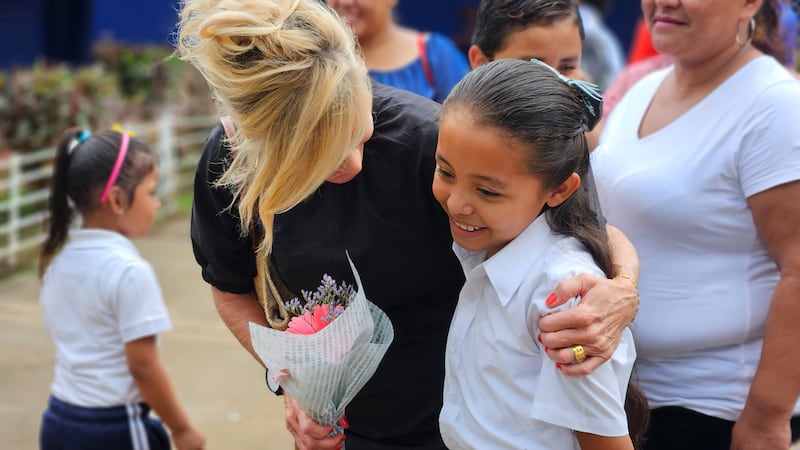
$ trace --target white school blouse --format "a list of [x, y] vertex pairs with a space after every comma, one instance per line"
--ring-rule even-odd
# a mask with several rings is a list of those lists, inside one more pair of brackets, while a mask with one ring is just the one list
[[[572, 429], [607, 436], [627, 435], [627, 421], [623, 405], [635, 353], [630, 332], [626, 329], [614, 356], [587, 377], [572, 377], [561, 374], [538, 341], [538, 318], [555, 310], [545, 306], [545, 300], [560, 280], [582, 273], [604, 276], [577, 239], [552, 234], [543, 214], [531, 224], [514, 240], [492, 257], [484, 261], [485, 252], [470, 252], [454, 244], [454, 250], [462, 263], [466, 276], [449, 332], [446, 349], [444, 403], [440, 416], [440, 427], [445, 444], [452, 449], [509, 449], [580, 450]], [[575, 297], [560, 309], [571, 307], [580, 300]]]
[[125, 344], [136, 339], [161, 333], [170, 329], [171, 325], [156, 276], [152, 268], [139, 254], [132, 242], [117, 232], [98, 229], [70, 230], [69, 240], [52, 262], [45, 274], [40, 294], [44, 321], [55, 346], [56, 356], [54, 379], [51, 385], [51, 393], [60, 400], [81, 407], [108, 407], [143, 401], [128, 369], [125, 353]]

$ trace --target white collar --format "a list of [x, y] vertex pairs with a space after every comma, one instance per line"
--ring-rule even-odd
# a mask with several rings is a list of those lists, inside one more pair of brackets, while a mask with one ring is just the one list
[[489, 259], [485, 259], [485, 251], [475, 252], [467, 250], [454, 243], [454, 251], [461, 262], [465, 274], [469, 275], [471, 271], [479, 270], [484, 272], [495, 290], [502, 305], [507, 305], [529, 272], [531, 267], [553, 243], [561, 238], [552, 232], [547, 222], [546, 214], [542, 213], [514, 239]]

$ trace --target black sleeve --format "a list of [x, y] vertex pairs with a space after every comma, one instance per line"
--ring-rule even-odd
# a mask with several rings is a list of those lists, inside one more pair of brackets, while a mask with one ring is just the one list
[[224, 172], [230, 153], [230, 149], [223, 139], [223, 129], [219, 124], [209, 134], [197, 167], [195, 178], [191, 222], [191, 239], [195, 259], [202, 268], [202, 276], [205, 281], [222, 291], [234, 293], [247, 293], [253, 291], [253, 278], [256, 272], [254, 252], [250, 238], [242, 233], [236, 205], [232, 205], [232, 195], [227, 189], [215, 187], [214, 184]]

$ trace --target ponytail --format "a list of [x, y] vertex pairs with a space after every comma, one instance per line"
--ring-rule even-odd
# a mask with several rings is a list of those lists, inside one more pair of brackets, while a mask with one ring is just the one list
[[67, 192], [67, 174], [72, 152], [80, 144], [79, 139], [84, 133], [80, 128], [71, 128], [64, 132], [58, 145], [56, 151], [47, 208], [49, 215], [48, 232], [41, 249], [39, 267], [39, 277], [43, 276], [46, 269], [53, 257], [65, 242], [68, 234], [68, 229], [74, 218], [74, 212], [69, 203], [70, 202]]
[[578, 145], [583, 148], [585, 154], [581, 159], [581, 163], [575, 171], [581, 178], [582, 182], [581, 187], [559, 205], [553, 208], [546, 207], [546, 215], [548, 223], [554, 233], [573, 237], [579, 240], [591, 255], [594, 261], [609, 279], [613, 274], [613, 270], [607, 236], [600, 223], [597, 215], [590, 206], [590, 194], [588, 190], [589, 186], [584, 183], [590, 170], [588, 147], [584, 133], [574, 138], [582, 142]]

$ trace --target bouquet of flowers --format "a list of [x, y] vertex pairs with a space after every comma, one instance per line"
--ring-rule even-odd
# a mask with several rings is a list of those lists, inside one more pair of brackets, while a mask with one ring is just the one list
[[358, 290], [346, 284], [338, 286], [332, 278], [326, 275], [316, 292], [302, 292], [305, 303], [296, 298], [286, 304], [287, 311], [293, 316], [285, 332], [250, 323], [250, 332], [253, 348], [269, 370], [269, 374], [288, 394], [292, 396], [309, 416], [319, 424], [334, 427], [335, 431], [341, 430], [337, 424], [348, 404], [372, 376], [394, 337], [394, 330], [386, 314], [365, 297], [358, 272], [348, 257]]

